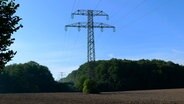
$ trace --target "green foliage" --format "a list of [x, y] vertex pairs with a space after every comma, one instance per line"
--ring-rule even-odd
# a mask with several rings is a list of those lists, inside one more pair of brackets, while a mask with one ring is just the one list
[[55, 82], [53, 78], [51, 73], [50, 72], [47, 67], [38, 64], [38, 63], [31, 61], [30, 62], [23, 64], [16, 64], [10, 65], [6, 67], [5, 68], [3, 73], [8, 77], [8, 80], [6, 80], [5, 85], [8, 86], [9, 86], [7, 90], [7, 91], [14, 92], [47, 92], [53, 89], [53, 85]]
[[1, 72], [7, 62], [11, 60], [16, 53], [17, 52], [13, 52], [15, 51], [9, 49], [10, 45], [13, 44], [13, 43], [15, 39], [13, 37], [12, 39], [12, 34], [21, 28], [22, 28], [22, 24], [21, 26], [19, 23], [21, 19], [20, 17], [16, 16], [15, 15], [17, 8], [18, 10], [19, 4], [14, 3], [14, 0], [8, 1], [1, 0], [0, 3], [0, 70]]
[[88, 86], [83, 86], [86, 80], [86, 79], [90, 79], [89, 69], [93, 71], [93, 76], [91, 79], [96, 82], [95, 90], [102, 91], [113, 91], [132, 90], [149, 89], [170, 88], [177, 88], [184, 87], [184, 66], [176, 64], [172, 62], [167, 62], [160, 60], [142, 60], [136, 61], [126, 60], [116, 59], [112, 59], [108, 61], [100, 61], [94, 62], [90, 68], [88, 63], [81, 65], [79, 69], [75, 71], [68, 75], [68, 77], [64, 79], [67, 83], [68, 82], [74, 83], [75, 87], [78, 88], [79, 91], [83, 91], [88, 92]]
[[72, 86], [70, 83], [63, 83], [55, 82], [54, 79], [51, 74], [47, 67], [38, 64], [38, 63], [31, 61], [30, 62], [23, 64], [15, 64], [7, 66], [5, 68], [1, 74], [0, 75], [0, 92], [3, 93], [9, 92], [14, 93], [14, 92], [18, 93], [33, 92], [63, 92], [70, 91], [73, 89], [70, 89], [69, 85]]
[[83, 84], [83, 93], [88, 94], [96, 94], [100, 92], [98, 91], [96, 86], [97, 84], [94, 80], [86, 79]]

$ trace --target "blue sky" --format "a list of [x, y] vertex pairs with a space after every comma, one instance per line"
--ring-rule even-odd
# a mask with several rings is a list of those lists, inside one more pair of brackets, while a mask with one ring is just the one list
[[17, 13], [17, 14], [24, 19], [21, 22], [25, 27], [13, 35], [16, 39], [11, 48], [17, 51], [17, 54], [9, 64], [16, 63], [24, 63], [32, 60], [48, 67], [56, 79], [60, 79], [61, 71], [65, 76], [73, 70], [76, 70], [79, 66], [87, 61], [87, 30], [82, 28], [80, 32], [78, 32], [77, 28], [69, 28], [67, 32], [64, 30], [64, 26], [68, 24], [74, 23], [79, 21], [84, 22], [88, 19], [84, 16], [77, 16], [73, 19], [71, 19], [71, 13], [79, 9], [89, 9], [102, 10], [111, 16], [108, 21], [103, 17], [95, 17], [95, 22], [102, 22], [116, 26], [116, 32], [113, 32], [112, 29], [105, 29], [104, 32], [100, 32], [100, 29], [95, 29], [96, 60], [107, 60], [113, 58], [129, 59], [133, 60], [146, 59], [160, 59], [168, 61], [172, 61], [180, 64], [184, 64], [184, 50], [183, 46], [184, 32], [184, 0], [53, 0], [17, 0], [15, 1], [21, 5]]

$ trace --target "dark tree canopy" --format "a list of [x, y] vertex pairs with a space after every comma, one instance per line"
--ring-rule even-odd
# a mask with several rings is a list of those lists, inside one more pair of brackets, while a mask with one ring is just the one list
[[[184, 86], [184, 66], [180, 65], [174, 63], [169, 61], [167, 62], [160, 60], [144, 60], [134, 61], [128, 60], [114, 59], [110, 59], [112, 60], [104, 61], [106, 60], [98, 61], [94, 62], [92, 68], [87, 68], [89, 67], [91, 63], [87, 63], [80, 66], [79, 69], [74, 71], [70, 74], [64, 79], [62, 79], [62, 81], [69, 82], [73, 82], [76, 88], [80, 91], [89, 92], [94, 89], [97, 91], [112, 91], [133, 90], [147, 89], [176, 88], [183, 88]], [[96, 85], [88, 86], [92, 83], [91, 82], [87, 80], [91, 78], [89, 72], [93, 72], [93, 83], [96, 83]]]
[[30, 62], [22, 64], [14, 64], [6, 66], [2, 72], [0, 74], [0, 93], [17, 93], [42, 92], [58, 92], [71, 91], [72, 89], [70, 88], [71, 84], [69, 83], [60, 83], [55, 81], [51, 73], [47, 67], [39, 64], [33, 61], [30, 61]]
[[[2, 74], [1, 75], [0, 84], [5, 86], [4, 88], [0, 88], [1, 89], [3, 89], [8, 92], [48, 92], [53, 90], [55, 82], [53, 77], [52, 76], [52, 75], [47, 67], [38, 64], [38, 63], [31, 61], [30, 62], [23, 64], [17, 64], [9, 65], [5, 67]], [[4, 81], [3, 79], [4, 77]], [[1, 90], [0, 92], [2, 92]]]
[[12, 39], [12, 34], [21, 28], [22, 28], [22, 25], [20, 24], [19, 23], [21, 19], [20, 17], [15, 15], [16, 12], [19, 6], [19, 4], [17, 4], [16, 5], [15, 0], [8, 1], [8, 0], [4, 1], [6, 0], [0, 0], [0, 70], [1, 72], [5, 65], [5, 64], [13, 58], [16, 53], [17, 52], [13, 52], [15, 51], [9, 49], [9, 48], [13, 43], [15, 39], [13, 37]]

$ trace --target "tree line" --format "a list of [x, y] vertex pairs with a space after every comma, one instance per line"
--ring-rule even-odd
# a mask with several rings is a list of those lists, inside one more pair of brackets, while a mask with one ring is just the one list
[[136, 90], [155, 89], [178, 88], [184, 88], [184, 66], [168, 61], [168, 62], [160, 60], [141, 60], [137, 61], [117, 59], [112, 59], [110, 60], [102, 60], [81, 65], [78, 70], [76, 70], [71, 73], [65, 78], [61, 79], [60, 82], [54, 80], [54, 79], [48, 68], [33, 61], [27, 63], [21, 64], [14, 64], [6, 66], [0, 74], [0, 93], [23, 93], [44, 92], [63, 92], [82, 91], [86, 93], [97, 93], [107, 91], [117, 91]]
[[0, 74], [0, 93], [22, 93], [41, 92], [58, 92], [71, 91], [71, 89], [67, 86], [70, 84], [66, 83], [60, 83], [54, 80], [54, 79], [48, 68], [45, 66], [40, 65], [37, 63], [33, 61], [30, 61], [30, 62], [23, 64], [15, 64], [6, 66]]
[[89, 63], [86, 63], [80, 66], [78, 70], [76, 70], [71, 73], [65, 78], [60, 81], [74, 83], [75, 88], [79, 91], [83, 91], [86, 92], [86, 88], [88, 88], [90, 93], [90, 89], [94, 89], [94, 92], [109, 91], [115, 91], [136, 90], [155, 89], [176, 88], [180, 88], [184, 87], [184, 66], [168, 61], [168, 62], [160, 60], [144, 60], [144, 59], [137, 61], [128, 60], [116, 59], [107, 60], [107, 61], [103, 60]]

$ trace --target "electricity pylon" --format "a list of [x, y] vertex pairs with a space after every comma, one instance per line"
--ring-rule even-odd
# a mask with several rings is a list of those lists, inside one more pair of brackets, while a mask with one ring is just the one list
[[95, 61], [95, 48], [94, 33], [94, 28], [101, 28], [101, 30], [102, 32], [104, 28], [113, 28], [114, 32], [115, 31], [115, 27], [107, 24], [103, 23], [94, 22], [94, 17], [97, 16], [106, 16], [107, 20], [109, 16], [105, 12], [98, 10], [77, 10], [76, 12], [72, 13], [72, 18], [74, 18], [74, 15], [80, 15], [87, 16], [87, 22], [79, 22], [68, 25], [65, 26], [66, 31], [67, 29], [67, 27], [77, 27], [80, 32], [81, 27], [82, 28], [87, 28], [87, 33], [88, 31], [87, 38], [87, 58], [88, 62]]

